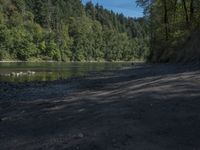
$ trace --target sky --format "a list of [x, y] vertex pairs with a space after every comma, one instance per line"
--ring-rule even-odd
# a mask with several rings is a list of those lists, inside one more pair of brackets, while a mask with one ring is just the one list
[[137, 0], [82, 0], [82, 1], [84, 4], [88, 2], [88, 1], [92, 1], [95, 5], [97, 3], [110, 10], [112, 10], [117, 13], [123, 13], [125, 16], [130, 17], [142, 17], [143, 15], [143, 9], [138, 6], [137, 5], [135, 1]]

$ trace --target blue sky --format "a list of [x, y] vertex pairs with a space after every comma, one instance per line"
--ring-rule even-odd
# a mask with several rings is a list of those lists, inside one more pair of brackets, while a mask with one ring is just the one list
[[104, 6], [106, 8], [114, 11], [115, 12], [122, 13], [126, 16], [133, 17], [139, 17], [143, 16], [143, 9], [138, 6], [137, 5], [135, 1], [137, 0], [82, 0], [82, 1], [84, 4], [89, 1], [91, 1], [96, 4], [96, 3], [100, 3], [99, 4]]

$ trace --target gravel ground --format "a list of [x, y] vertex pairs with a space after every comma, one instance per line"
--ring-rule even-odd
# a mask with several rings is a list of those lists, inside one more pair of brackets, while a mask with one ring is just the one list
[[162, 64], [140, 64], [132, 67], [110, 72], [94, 73], [90, 76], [63, 81], [22, 83], [18, 84], [8, 83], [0, 83], [0, 149], [3, 150], [200, 150], [200, 69], [199, 65], [184, 65]]

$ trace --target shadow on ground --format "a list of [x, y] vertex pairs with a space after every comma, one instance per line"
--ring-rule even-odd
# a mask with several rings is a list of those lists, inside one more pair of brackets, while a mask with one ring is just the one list
[[[43, 89], [43, 93], [46, 97], [38, 95], [33, 98], [23, 97], [22, 93], [25, 91], [19, 91], [19, 95], [8, 92], [3, 95], [10, 94], [10, 99], [1, 100], [0, 105], [1, 118], [0, 125], [0, 145], [2, 150], [14, 149], [15, 150], [41, 150], [45, 149], [52, 150], [119, 150], [192, 150], [196, 150], [200, 149], [200, 100], [200, 71], [198, 66], [168, 65], [138, 65], [133, 68], [114, 72], [108, 72], [100, 75], [92, 76], [80, 80], [76, 90], [69, 92], [65, 96], [66, 89], [61, 87], [63, 84], [59, 83], [59, 90], [49, 98], [47, 93]], [[32, 85], [25, 89], [31, 93], [36, 90], [41, 92], [39, 88]], [[51, 85], [51, 91], [54, 91], [54, 85]]]

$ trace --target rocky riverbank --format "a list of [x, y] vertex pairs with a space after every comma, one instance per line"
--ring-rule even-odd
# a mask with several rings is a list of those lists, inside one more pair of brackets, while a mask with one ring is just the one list
[[200, 67], [197, 65], [145, 65], [139, 64], [131, 68], [127, 68], [117, 71], [97, 73], [86, 77], [77, 78], [63, 81], [20, 83], [0, 83], [0, 146], [2, 150], [14, 149], [15, 150], [58, 150], [114, 150], [118, 149], [123, 150], [142, 150], [146, 149], [151, 150], [183, 150], [200, 149], [199, 139], [200, 135], [200, 108]]

